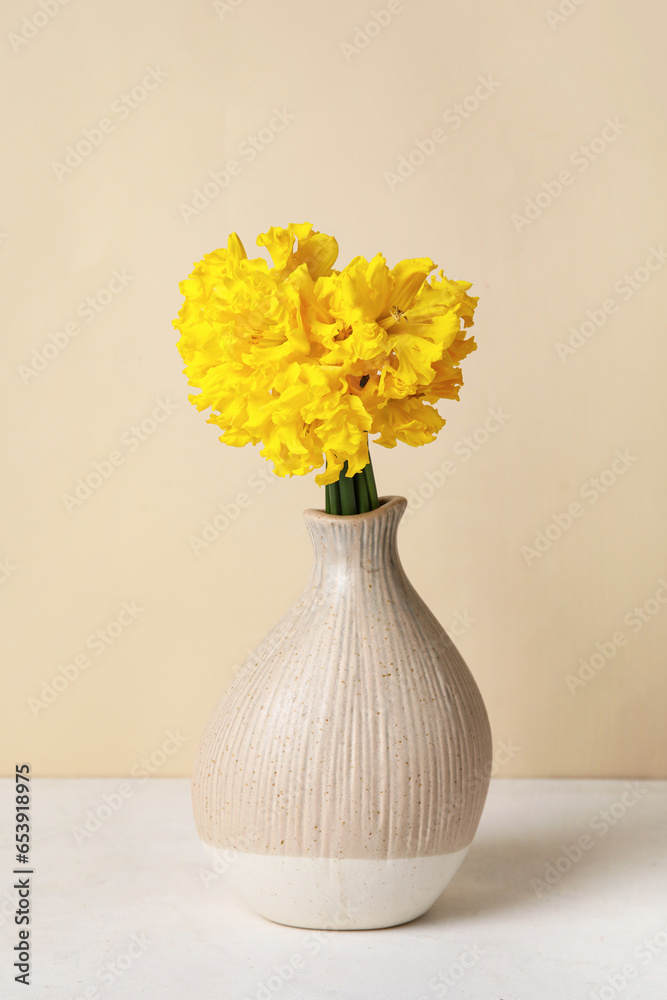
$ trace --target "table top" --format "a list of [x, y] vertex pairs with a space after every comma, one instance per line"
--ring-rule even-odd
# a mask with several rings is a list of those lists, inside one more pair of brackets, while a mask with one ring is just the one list
[[231, 895], [196, 834], [186, 779], [147, 779], [33, 779], [32, 786], [31, 914], [32, 992], [13, 982], [10, 954], [17, 943], [15, 869], [13, 780], [0, 781], [2, 848], [0, 909], [1, 997], [103, 1000], [314, 1000], [553, 1000], [660, 1000], [667, 995], [667, 781], [494, 779], [476, 839], [454, 880], [426, 915], [401, 927], [369, 931], [311, 931], [275, 925], [251, 913]]

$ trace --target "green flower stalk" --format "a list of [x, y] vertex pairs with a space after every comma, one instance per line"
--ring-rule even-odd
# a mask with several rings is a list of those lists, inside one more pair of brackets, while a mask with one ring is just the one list
[[337, 482], [325, 485], [325, 509], [327, 513], [334, 514], [351, 515], [369, 512], [378, 508], [379, 504], [373, 469], [369, 451], [368, 462], [362, 471], [351, 477], [347, 476], [347, 461], [344, 465]]

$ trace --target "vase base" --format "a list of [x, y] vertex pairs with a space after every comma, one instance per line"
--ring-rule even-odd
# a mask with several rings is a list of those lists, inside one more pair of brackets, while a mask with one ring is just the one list
[[271, 921], [292, 926], [315, 929], [361, 930], [394, 926], [418, 918], [430, 908], [454, 875], [467, 853], [467, 847], [456, 852], [427, 857], [383, 860], [311, 858], [263, 855], [226, 850], [218, 852], [229, 874], [230, 882], [248, 907]]

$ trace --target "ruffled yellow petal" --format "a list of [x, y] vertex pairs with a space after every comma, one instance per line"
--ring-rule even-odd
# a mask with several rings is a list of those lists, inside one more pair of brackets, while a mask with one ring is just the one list
[[428, 258], [417, 258], [400, 261], [391, 271], [392, 285], [391, 306], [403, 313], [410, 309], [427, 276], [436, 265]]
[[[271, 257], [276, 270], [282, 279], [304, 263], [312, 279], [329, 274], [338, 256], [338, 244], [334, 238], [323, 233], [315, 232], [309, 222], [301, 224], [291, 224], [286, 228], [272, 227], [257, 238], [257, 245], [266, 247]], [[294, 251], [294, 241], [297, 240], [297, 247]]]
[[377, 435], [376, 443], [392, 448], [399, 440], [415, 447], [433, 440], [445, 421], [432, 405], [442, 398], [457, 399], [462, 381], [460, 363], [477, 345], [464, 331], [472, 325], [477, 299], [468, 295], [469, 283], [447, 279], [442, 272], [429, 279], [433, 264], [429, 257], [406, 260], [389, 269], [381, 253], [369, 260], [358, 256], [340, 271], [332, 270], [339, 250], [335, 238], [314, 231], [310, 222], [271, 228], [256, 241], [268, 250], [272, 264], [262, 257], [249, 259], [238, 235], [232, 232], [225, 247], [204, 256], [180, 287], [184, 301], [174, 325], [180, 332], [178, 346], [193, 393], [190, 401], [219, 429], [221, 441], [235, 447], [258, 443], [278, 476], [304, 475], [316, 469], [318, 484], [335, 482], [346, 463], [350, 477], [363, 469], [368, 459], [368, 434]]

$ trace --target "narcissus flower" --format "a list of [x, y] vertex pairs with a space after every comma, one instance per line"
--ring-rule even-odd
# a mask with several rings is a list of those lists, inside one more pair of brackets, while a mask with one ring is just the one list
[[387, 448], [400, 441], [415, 446], [433, 441], [445, 422], [434, 405], [442, 398], [457, 399], [462, 381], [460, 363], [477, 345], [465, 331], [472, 325], [477, 299], [468, 295], [469, 282], [448, 280], [429, 258], [404, 259], [390, 269], [381, 253], [369, 260], [358, 256], [340, 271], [332, 269], [338, 254], [337, 240], [304, 223], [268, 229], [256, 241], [269, 252], [271, 263], [262, 257], [249, 259], [237, 234], [230, 234], [226, 248], [207, 254], [180, 288], [185, 300], [174, 325], [180, 332], [179, 349], [190, 385], [200, 391], [189, 398], [201, 410], [211, 410], [208, 421], [222, 429], [220, 440], [230, 445], [263, 444], [261, 454], [271, 461], [278, 476], [303, 475], [320, 468], [316, 481], [321, 485], [335, 483], [344, 469], [348, 478], [360, 473], [368, 463], [368, 435]]

